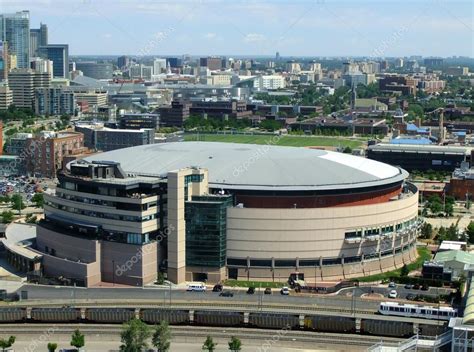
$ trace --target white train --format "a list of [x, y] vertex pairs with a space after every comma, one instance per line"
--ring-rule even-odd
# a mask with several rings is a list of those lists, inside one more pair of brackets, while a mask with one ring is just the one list
[[449, 319], [457, 316], [457, 309], [450, 307], [439, 306], [439, 307], [419, 305], [413, 304], [406, 304], [394, 302], [381, 302], [379, 308], [378, 312], [383, 315], [389, 315], [409, 317], [430, 319], [449, 320]]

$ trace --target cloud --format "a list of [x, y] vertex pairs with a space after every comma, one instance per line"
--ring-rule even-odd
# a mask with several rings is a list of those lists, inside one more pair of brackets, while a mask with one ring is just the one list
[[253, 33], [248, 33], [244, 38], [244, 42], [251, 43], [257, 42], [261, 42], [265, 40], [266, 38], [263, 34]]
[[103, 37], [101, 38], [108, 39], [112, 38], [112, 34], [108, 33], [105, 33], [101, 36]]
[[215, 39], [217, 38], [217, 34], [216, 33], [208, 32], [210, 33], [206, 33], [204, 36], [204, 38], [210, 40]]

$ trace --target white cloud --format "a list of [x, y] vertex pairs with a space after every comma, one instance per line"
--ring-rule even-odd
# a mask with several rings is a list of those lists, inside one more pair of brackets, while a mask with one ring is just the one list
[[205, 34], [204, 33], [204, 38], [210, 40], [215, 39], [217, 38], [217, 34], [215, 33], [210, 32]]
[[112, 38], [112, 34], [110, 33], [105, 33], [101, 36], [103, 37], [101, 38], [108, 39]]
[[253, 33], [248, 33], [244, 38], [244, 42], [250, 43], [255, 42], [261, 42], [265, 40], [266, 39], [264, 35], [263, 34]]

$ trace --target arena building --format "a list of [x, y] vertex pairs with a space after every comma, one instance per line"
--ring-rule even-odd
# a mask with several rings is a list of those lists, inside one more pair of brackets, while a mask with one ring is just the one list
[[418, 190], [406, 180], [408, 173], [402, 169], [364, 158], [323, 150], [265, 145], [199, 142], [182, 142], [139, 146], [102, 153], [68, 164], [68, 170], [58, 176], [59, 183], [55, 193], [45, 195], [45, 219], [38, 224], [36, 247], [42, 254], [42, 270], [46, 276], [64, 276], [90, 287], [102, 281], [138, 285], [153, 282], [159, 270], [166, 272], [171, 282], [181, 282], [195, 280], [217, 282], [226, 279], [284, 281], [294, 272], [303, 273], [306, 281], [326, 281], [370, 275], [398, 268], [416, 259], [416, 236], [420, 223], [418, 219]]

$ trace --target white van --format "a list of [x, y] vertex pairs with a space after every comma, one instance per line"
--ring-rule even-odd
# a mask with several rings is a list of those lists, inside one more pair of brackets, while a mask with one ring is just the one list
[[201, 282], [189, 282], [187, 286], [187, 291], [191, 291], [202, 292], [206, 291], [206, 286]]

